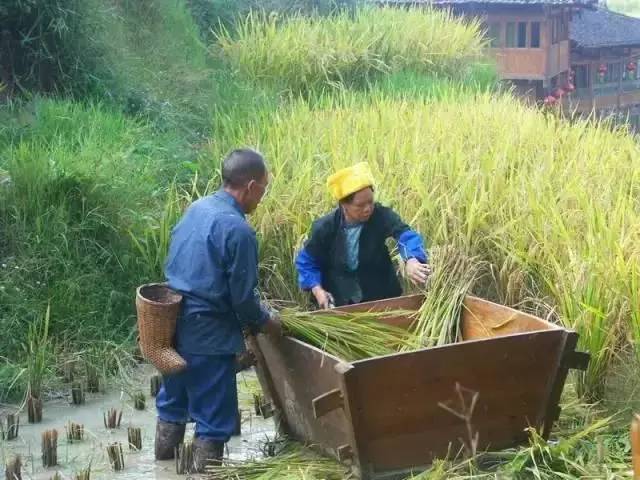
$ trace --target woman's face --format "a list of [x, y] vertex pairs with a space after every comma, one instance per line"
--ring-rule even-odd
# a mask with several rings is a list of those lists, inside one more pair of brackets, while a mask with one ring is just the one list
[[355, 193], [350, 201], [344, 201], [341, 203], [347, 222], [352, 223], [362, 223], [367, 221], [372, 215], [374, 207], [374, 191], [368, 187]]

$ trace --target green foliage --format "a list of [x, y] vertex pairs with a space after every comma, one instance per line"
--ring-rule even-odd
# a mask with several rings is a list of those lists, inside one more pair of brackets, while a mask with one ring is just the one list
[[[38, 320], [50, 303], [50, 338], [68, 346], [107, 341], [121, 342], [131, 337], [134, 324], [131, 297], [132, 289], [144, 280], [146, 273], [128, 233], [144, 230], [144, 215], [163, 202], [165, 187], [178, 171], [180, 164], [176, 163], [173, 138], [157, 134], [153, 129], [100, 104], [37, 99], [31, 103], [22, 105], [14, 116], [14, 123], [5, 123], [11, 131], [0, 144], [0, 167], [6, 170], [6, 181], [0, 187], [0, 230], [4, 238], [0, 248], [0, 328], [14, 333], [0, 338], [0, 352], [15, 361], [31, 325]], [[10, 117], [9, 107], [5, 107], [4, 115]]]
[[0, 45], [0, 77], [12, 89], [49, 91], [62, 90], [67, 91], [86, 88], [91, 81], [91, 74], [95, 67], [95, 60], [100, 54], [100, 50], [96, 44], [88, 41], [89, 24], [94, 4], [93, 0], [5, 0], [0, 7], [0, 23], [3, 27]]
[[427, 75], [409, 70], [405, 70], [380, 77], [371, 82], [365, 93], [370, 94], [383, 94], [387, 97], [400, 98], [420, 98], [437, 99], [443, 101], [452, 101], [484, 91], [497, 91], [499, 81], [495, 67], [488, 59], [486, 63], [474, 63], [466, 67], [452, 78], [448, 77]]

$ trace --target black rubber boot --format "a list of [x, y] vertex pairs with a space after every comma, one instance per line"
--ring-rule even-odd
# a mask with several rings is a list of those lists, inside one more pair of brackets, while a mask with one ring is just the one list
[[193, 450], [194, 472], [197, 473], [204, 473], [206, 465], [221, 465], [224, 452], [224, 442], [215, 441], [201, 438], [195, 438], [193, 442]]
[[155, 456], [156, 460], [167, 460], [175, 458], [175, 449], [179, 444], [183, 442], [186, 426], [185, 424], [177, 424], [166, 422], [160, 419], [157, 420], [155, 443]]

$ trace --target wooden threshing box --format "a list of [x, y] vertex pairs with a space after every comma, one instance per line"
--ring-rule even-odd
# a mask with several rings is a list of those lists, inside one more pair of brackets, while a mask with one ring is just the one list
[[[364, 480], [397, 476], [426, 466], [434, 459], [457, 453], [462, 446], [461, 439], [469, 438], [468, 423], [443, 407], [461, 410], [457, 385], [476, 395], [476, 401], [470, 423], [479, 440], [478, 451], [503, 449], [528, 442], [527, 427], [537, 427], [546, 438], [559, 414], [559, 401], [569, 368], [586, 368], [589, 358], [587, 354], [576, 352], [577, 334], [533, 316], [474, 297], [466, 297], [461, 320], [462, 342], [444, 346], [350, 362], [346, 362], [294, 338], [286, 337], [276, 340], [260, 334], [254, 346], [259, 361], [258, 375], [268, 400], [275, 407], [281, 427], [290, 437], [313, 444], [351, 466], [354, 473]], [[417, 295], [355, 305], [338, 309], [344, 311], [417, 310], [425, 297]], [[407, 328], [409, 319], [402, 317], [388, 321]]]

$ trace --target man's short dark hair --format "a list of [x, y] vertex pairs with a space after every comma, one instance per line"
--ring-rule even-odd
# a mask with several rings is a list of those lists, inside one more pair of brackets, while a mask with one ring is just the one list
[[258, 181], [264, 178], [267, 172], [267, 167], [263, 156], [258, 152], [249, 148], [235, 149], [224, 159], [222, 167], [222, 175], [223, 185], [236, 188], [242, 187], [248, 184], [251, 180]]

